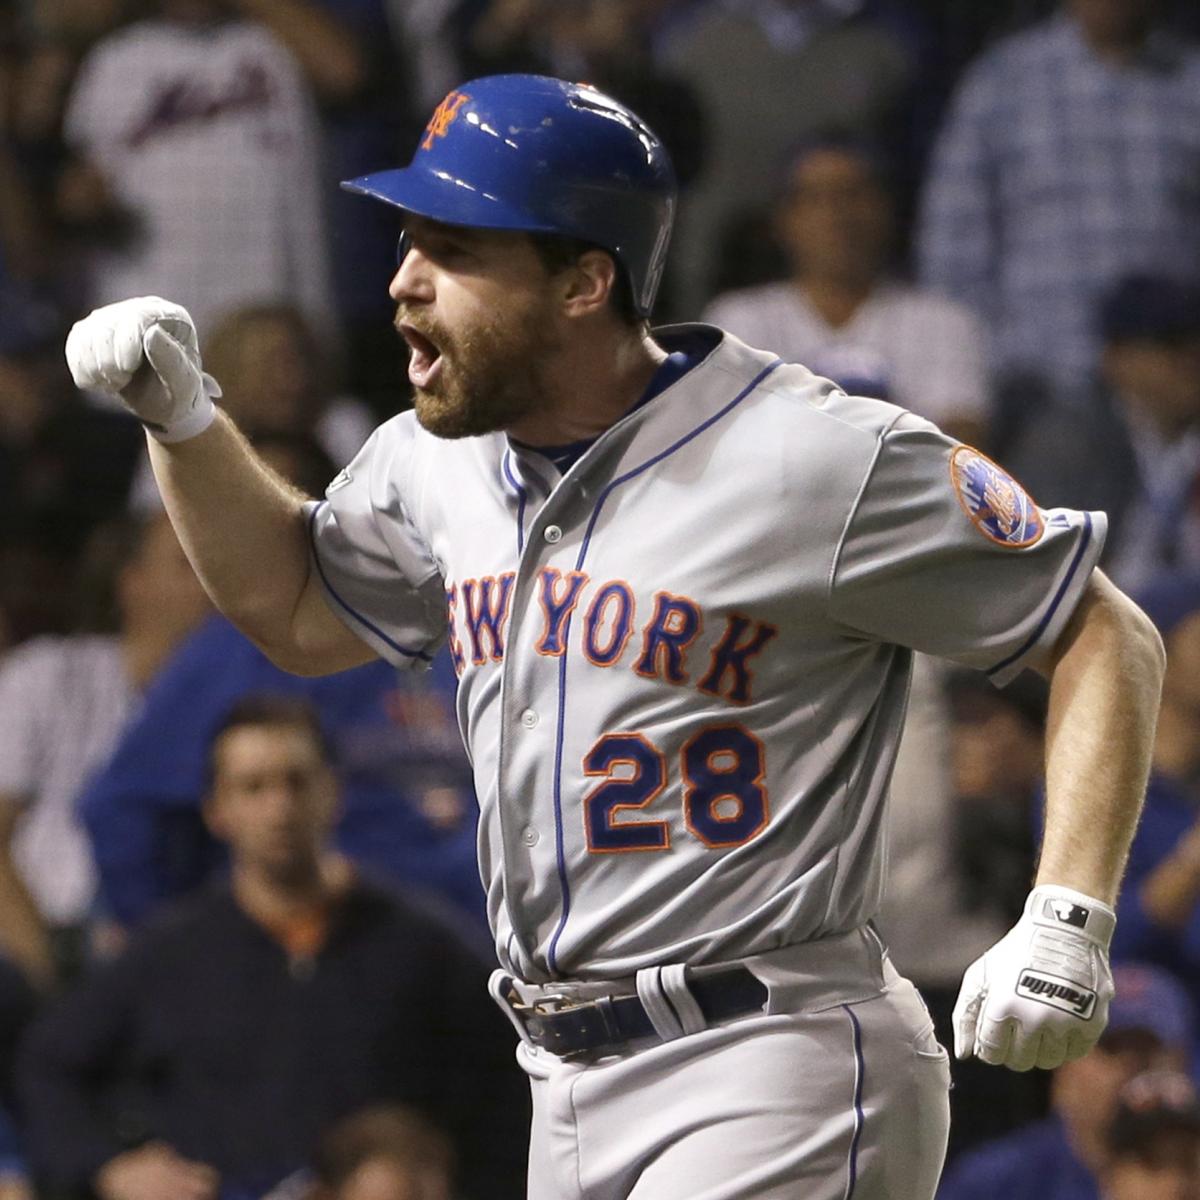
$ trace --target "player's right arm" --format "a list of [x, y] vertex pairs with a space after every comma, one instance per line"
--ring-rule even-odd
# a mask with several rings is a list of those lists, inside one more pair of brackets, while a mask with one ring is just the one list
[[162, 496], [181, 542], [206, 591], [220, 610], [280, 667], [299, 674], [324, 674], [360, 664], [376, 656], [330, 609], [311, 562], [304, 510], [305, 497], [269, 469], [256, 455], [230, 419], [215, 408], [211, 399], [221, 393], [213, 380], [201, 372], [195, 329], [185, 309], [152, 296], [105, 306], [74, 325], [67, 342], [67, 359], [77, 386], [116, 394], [147, 428], [151, 459]]
[[149, 437], [151, 461], [164, 502], [182, 544], [205, 589], [221, 611], [277, 665], [296, 674], [319, 675], [362, 664], [377, 655], [332, 612], [312, 564], [303, 505], [308, 498], [285, 482], [260, 460], [230, 418], [219, 410], [206, 431], [181, 443], [165, 444]]

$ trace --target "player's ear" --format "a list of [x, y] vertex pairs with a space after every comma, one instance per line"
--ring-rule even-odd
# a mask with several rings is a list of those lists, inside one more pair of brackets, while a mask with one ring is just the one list
[[616, 283], [616, 267], [613, 257], [605, 251], [596, 249], [584, 251], [570, 268], [563, 272], [561, 297], [564, 314], [575, 318], [591, 315], [607, 307], [611, 293]]

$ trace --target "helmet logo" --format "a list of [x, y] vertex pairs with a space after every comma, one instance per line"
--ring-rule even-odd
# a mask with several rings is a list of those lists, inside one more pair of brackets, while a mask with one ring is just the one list
[[462, 105], [471, 98], [468, 94], [452, 90], [438, 105], [426, 127], [425, 136], [421, 144], [421, 149], [428, 150], [432, 148], [435, 138], [446, 136], [449, 127], [455, 120]]

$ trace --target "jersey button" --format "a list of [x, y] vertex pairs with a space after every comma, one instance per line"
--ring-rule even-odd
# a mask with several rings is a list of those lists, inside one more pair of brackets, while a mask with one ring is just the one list
[[526, 709], [521, 713], [520, 720], [523, 726], [527, 729], [533, 729], [538, 723], [539, 717], [536, 711], [531, 709]]
[[537, 830], [530, 826], [526, 826], [522, 831], [520, 836], [523, 844], [528, 847], [534, 846], [539, 841], [540, 836]]
[[551, 524], [546, 527], [543, 535], [546, 542], [551, 544], [555, 544], [559, 542], [563, 536], [561, 528], [556, 525]]

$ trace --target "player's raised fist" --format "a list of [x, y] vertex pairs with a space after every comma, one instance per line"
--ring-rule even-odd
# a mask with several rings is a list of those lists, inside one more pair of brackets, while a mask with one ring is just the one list
[[1036, 1067], [1050, 1069], [1083, 1056], [1093, 1047], [1105, 1027], [1114, 985], [1107, 955], [1116, 919], [1110, 906], [1067, 888], [1045, 885], [1031, 891], [1023, 915], [1011, 931], [967, 970], [954, 1012], [955, 1048], [958, 1058], [977, 1056], [987, 1062], [1023, 1071]]
[[66, 359], [76, 386], [118, 396], [159, 441], [178, 442], [202, 432], [211, 423], [215, 411], [211, 400], [221, 394], [217, 383], [201, 369], [196, 329], [189, 313], [179, 305], [153, 296], [130, 299], [98, 308], [73, 326], [66, 341]]

